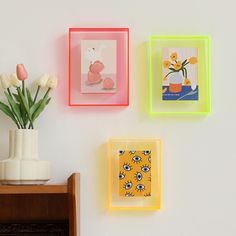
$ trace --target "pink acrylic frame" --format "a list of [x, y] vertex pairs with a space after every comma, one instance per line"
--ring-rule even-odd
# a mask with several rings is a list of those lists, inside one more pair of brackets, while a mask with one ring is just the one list
[[[69, 106], [129, 106], [129, 28], [69, 28], [69, 88]], [[117, 92], [113, 94], [101, 94], [103, 93], [95, 94], [84, 94], [80, 92], [79, 88], [80, 74], [81, 70], [80, 66], [81, 56], [80, 41], [83, 39], [94, 40], [117, 40]]]

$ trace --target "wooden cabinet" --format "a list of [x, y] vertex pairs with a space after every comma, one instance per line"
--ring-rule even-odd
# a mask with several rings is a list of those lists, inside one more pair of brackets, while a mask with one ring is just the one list
[[[0, 235], [7, 235], [5, 234], [1, 234], [1, 230], [10, 234], [9, 231], [11, 227], [15, 230], [19, 229], [18, 235], [33, 235], [26, 233], [32, 231], [35, 226], [35, 236], [36, 235], [44, 235], [43, 229], [45, 226], [45, 235], [60, 235], [79, 236], [79, 181], [80, 175], [77, 173], [72, 175], [68, 179], [67, 184], [59, 185], [19, 186], [0, 186]], [[12, 232], [12, 235], [16, 235], [16, 232]], [[36, 230], [42, 230], [38, 233]], [[24, 228], [26, 232], [23, 233]], [[53, 230], [53, 225], [55, 226]]]

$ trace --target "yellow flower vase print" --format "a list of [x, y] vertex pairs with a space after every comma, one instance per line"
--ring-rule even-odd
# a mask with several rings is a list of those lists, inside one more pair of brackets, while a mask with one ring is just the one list
[[146, 197], [151, 196], [151, 150], [145, 150], [141, 151], [137, 150], [120, 150], [119, 153], [119, 195], [122, 197]]
[[163, 48], [162, 53], [162, 58], [163, 62], [162, 69], [162, 91], [165, 91], [164, 93], [162, 92], [162, 100], [198, 100], [198, 90], [199, 92], [198, 83], [198, 52], [197, 48]]

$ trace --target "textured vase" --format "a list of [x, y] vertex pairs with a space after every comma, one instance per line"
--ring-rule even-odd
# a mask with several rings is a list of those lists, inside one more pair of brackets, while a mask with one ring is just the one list
[[38, 153], [38, 130], [17, 129], [19, 130], [11, 130], [9, 136], [9, 158], [0, 162], [0, 182], [4, 184], [20, 184], [24, 185], [29, 184], [43, 184], [50, 179], [50, 162], [46, 161], [39, 160]]

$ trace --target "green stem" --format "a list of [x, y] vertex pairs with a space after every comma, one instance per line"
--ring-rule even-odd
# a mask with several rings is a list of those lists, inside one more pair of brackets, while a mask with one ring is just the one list
[[[12, 113], [16, 121], [16, 124], [19, 129], [22, 128], [23, 128], [23, 127], [20, 121], [15, 113], [13, 108], [11, 104], [9, 102], [10, 108], [11, 106]], [[13, 98], [11, 91], [8, 87], [7, 90], [10, 96]]]
[[33, 102], [34, 104], [36, 101], [40, 90], [40, 86], [38, 86], [35, 96]]
[[[48, 89], [45, 94], [43, 98], [41, 104], [43, 101], [48, 95], [51, 89], [52, 88], [48, 88]], [[28, 127], [29, 129], [33, 128], [32, 123], [30, 123]]]
[[11, 88], [7, 88], [7, 90], [10, 96], [13, 97], [10, 89]]
[[17, 124], [18, 129], [21, 129], [21, 127], [18, 123], [17, 119], [15, 118], [14, 118], [16, 126]]
[[[26, 110], [29, 121], [32, 128], [33, 130], [34, 128], [33, 123], [31, 119], [30, 114], [26, 106], [25, 109]], [[21, 97], [22, 94], [20, 94], [20, 89], [18, 86], [17, 91], [22, 104], [23, 104], [24, 107], [25, 105]]]
[[49, 93], [51, 89], [52, 88], [48, 88], [48, 89], [45, 94], [43, 98], [44, 100], [46, 98]]
[[15, 124], [16, 124], [18, 129], [19, 129], [23, 128], [19, 125], [17, 118], [15, 116], [13, 111], [11, 111], [14, 119]]
[[28, 129], [33, 129], [32, 124], [31, 126], [31, 122], [28, 127]]
[[23, 79], [22, 84], [22, 93], [25, 97], [25, 83]]

